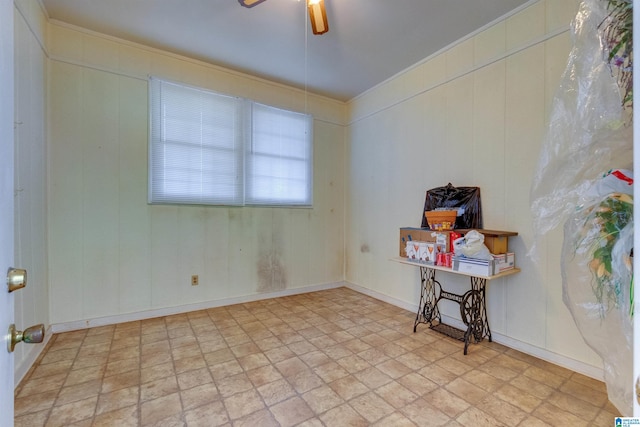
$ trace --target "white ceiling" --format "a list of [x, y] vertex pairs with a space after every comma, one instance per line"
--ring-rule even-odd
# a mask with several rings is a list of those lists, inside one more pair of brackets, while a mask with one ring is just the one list
[[237, 0], [42, 0], [50, 18], [102, 33], [172, 52], [300, 88], [307, 86], [309, 91], [346, 101], [524, 4], [530, 0], [325, 0], [330, 32], [319, 36], [312, 35], [304, 0], [269, 0], [252, 8], [242, 7]]

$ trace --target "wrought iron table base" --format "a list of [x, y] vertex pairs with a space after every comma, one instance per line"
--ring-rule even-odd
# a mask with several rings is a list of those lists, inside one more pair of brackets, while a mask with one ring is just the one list
[[[489, 342], [492, 342], [491, 332], [487, 318], [485, 298], [485, 291], [487, 279], [480, 277], [470, 276], [471, 289], [462, 295], [456, 294], [443, 290], [441, 285], [435, 278], [435, 269], [425, 266], [420, 266], [421, 286], [421, 294], [419, 306], [414, 325], [414, 334], [418, 324], [423, 323], [428, 324], [431, 329], [464, 342], [464, 355], [468, 353], [468, 343], [472, 340], [478, 343], [487, 337]], [[442, 323], [438, 303], [443, 299], [459, 303], [461, 319], [468, 328], [464, 331]]]

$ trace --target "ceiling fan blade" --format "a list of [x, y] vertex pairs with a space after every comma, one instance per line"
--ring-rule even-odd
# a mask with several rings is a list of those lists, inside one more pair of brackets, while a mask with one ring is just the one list
[[328, 21], [324, 4], [324, 0], [308, 0], [308, 9], [309, 17], [311, 22], [313, 34], [317, 35], [321, 35], [329, 31]]
[[255, 6], [267, 0], [238, 0], [241, 5], [245, 7], [250, 8]]

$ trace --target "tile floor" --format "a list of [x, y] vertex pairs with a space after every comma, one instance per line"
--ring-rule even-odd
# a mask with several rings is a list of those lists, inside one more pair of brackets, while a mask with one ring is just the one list
[[612, 426], [616, 410], [608, 401], [603, 383], [494, 343], [471, 344], [468, 356], [462, 355], [462, 344], [420, 325], [416, 334], [412, 332], [414, 314], [345, 288], [329, 290], [54, 335], [38, 362], [16, 390], [15, 426], [340, 426]]

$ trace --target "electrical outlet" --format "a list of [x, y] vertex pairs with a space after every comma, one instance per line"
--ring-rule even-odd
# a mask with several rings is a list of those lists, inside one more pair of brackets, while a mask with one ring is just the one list
[[198, 275], [192, 275], [191, 278], [191, 285], [193, 286], [197, 286], [199, 283], [199, 279]]

